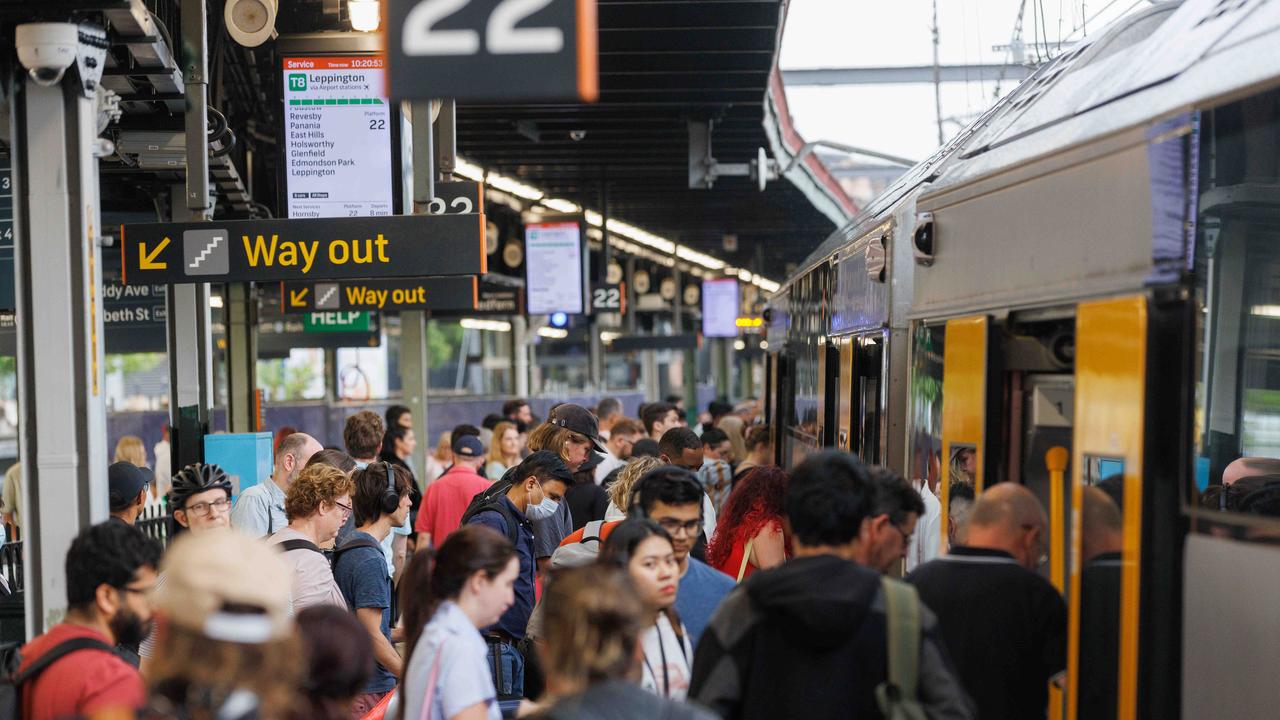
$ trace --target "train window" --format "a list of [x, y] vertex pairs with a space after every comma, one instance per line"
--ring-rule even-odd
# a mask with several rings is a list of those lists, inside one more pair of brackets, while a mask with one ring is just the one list
[[913, 337], [910, 394], [911, 430], [909, 467], [911, 478], [917, 483], [927, 480], [930, 488], [935, 490], [942, 477], [941, 461], [942, 441], [942, 393], [943, 383], [945, 324], [927, 325], [921, 324], [916, 327]]
[[1086, 484], [1081, 493], [1080, 583], [1078, 636], [1077, 702], [1076, 717], [1105, 720], [1116, 716], [1119, 662], [1121, 582], [1123, 531], [1123, 460], [1086, 456], [1084, 478]]
[[1280, 207], [1280, 91], [1271, 91], [1200, 113], [1195, 291], [1198, 308], [1198, 346], [1195, 390], [1193, 498], [1205, 509], [1280, 517], [1280, 233], [1276, 222]]

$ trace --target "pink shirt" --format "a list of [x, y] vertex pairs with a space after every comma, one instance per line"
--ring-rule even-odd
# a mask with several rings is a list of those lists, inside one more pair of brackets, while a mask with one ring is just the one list
[[414, 529], [419, 533], [430, 533], [432, 546], [438, 546], [445, 537], [460, 526], [462, 516], [474, 496], [488, 489], [492, 483], [469, 467], [455, 465], [428, 486], [419, 511]]

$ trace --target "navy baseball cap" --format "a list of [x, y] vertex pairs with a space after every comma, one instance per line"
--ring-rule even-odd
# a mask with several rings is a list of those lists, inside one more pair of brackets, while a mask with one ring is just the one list
[[452, 442], [452, 452], [460, 456], [471, 458], [484, 456], [484, 448], [482, 443], [478, 437], [471, 435], [462, 435]]
[[108, 469], [109, 489], [109, 506], [111, 511], [119, 511], [129, 506], [141, 491], [149, 485], [153, 474], [150, 469], [139, 467], [130, 462], [122, 461], [111, 464]]

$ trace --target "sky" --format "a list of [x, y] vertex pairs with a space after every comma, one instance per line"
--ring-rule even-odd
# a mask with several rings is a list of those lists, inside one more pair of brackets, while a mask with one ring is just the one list
[[[790, 0], [779, 65], [783, 69], [932, 65], [932, 0]], [[927, 158], [939, 145], [933, 84], [823, 87], [788, 86], [787, 97], [794, 123], [805, 140], [829, 140], [916, 160]], [[1058, 52], [1060, 38], [1067, 42], [1094, 33], [1116, 18], [1150, 5], [1148, 0], [937, 0], [940, 63], [948, 65], [1009, 62], [1009, 53], [992, 49], [993, 45], [1009, 45], [1020, 6], [1026, 2], [1023, 37], [1029, 59], [1035, 60], [1037, 45], [1041, 55]], [[992, 104], [997, 92], [1008, 93], [1017, 80], [973, 82], [943, 83], [941, 95], [945, 137], [949, 137]], [[1032, 27], [1033, 10], [1037, 21], [1038, 34]]]

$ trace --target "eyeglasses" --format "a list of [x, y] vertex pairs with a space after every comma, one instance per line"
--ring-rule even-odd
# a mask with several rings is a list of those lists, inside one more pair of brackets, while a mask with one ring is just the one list
[[186, 511], [198, 517], [205, 517], [211, 514], [215, 510], [219, 513], [226, 511], [231, 504], [228, 499], [224, 498], [210, 502], [202, 502], [191, 504], [185, 508]]
[[344, 517], [351, 514], [353, 510], [352, 506], [344, 504], [335, 500], [334, 505], [342, 509], [344, 513]]
[[899, 526], [893, 523], [889, 523], [891, 527], [892, 527], [901, 535], [904, 545], [910, 545], [914, 533], [907, 533]]
[[683, 531], [684, 534], [691, 536], [696, 536], [702, 524], [701, 519], [693, 520], [684, 522], [671, 518], [664, 518], [657, 521], [660, 526], [670, 534], [674, 536], [679, 534]]

